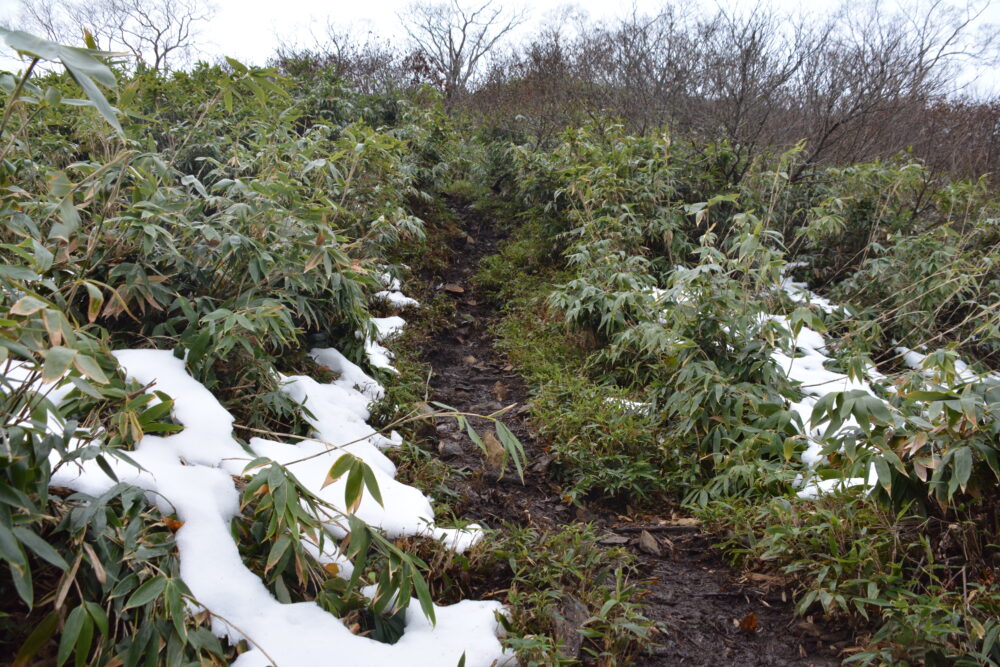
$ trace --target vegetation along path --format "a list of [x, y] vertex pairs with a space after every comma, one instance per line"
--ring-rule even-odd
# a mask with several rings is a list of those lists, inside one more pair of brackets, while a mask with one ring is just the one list
[[[505, 523], [550, 532], [575, 524], [591, 523], [601, 533], [601, 547], [623, 546], [635, 554], [637, 575], [646, 591], [641, 612], [657, 624], [656, 646], [635, 661], [639, 665], [838, 665], [837, 652], [851, 644], [848, 632], [822, 627], [810, 619], [794, 617], [790, 596], [767, 574], [741, 575], [729, 568], [712, 552], [697, 520], [675, 514], [626, 516], [599, 505], [577, 507], [565, 500], [558, 485], [547, 474], [552, 460], [528, 418], [530, 392], [503, 353], [495, 349], [491, 326], [499, 316], [495, 303], [477, 287], [473, 278], [482, 259], [494, 253], [502, 237], [488, 216], [460, 206], [465, 232], [452, 237], [453, 262], [438, 279], [437, 288], [453, 298], [455, 310], [452, 322], [426, 350], [426, 360], [432, 367], [430, 399], [464, 411], [488, 415], [514, 403], [515, 407], [501, 418], [525, 446], [528, 462], [523, 484], [510, 464], [503, 474], [483, 456], [479, 447], [452, 420], [438, 422], [439, 456], [452, 466], [469, 473], [453, 484], [461, 495], [462, 514], [495, 527]], [[556, 635], [567, 645], [564, 650], [575, 657], [580, 651], [579, 629], [588, 623], [588, 611], [570, 596], [564, 596], [557, 610], [563, 618], [556, 621]]]

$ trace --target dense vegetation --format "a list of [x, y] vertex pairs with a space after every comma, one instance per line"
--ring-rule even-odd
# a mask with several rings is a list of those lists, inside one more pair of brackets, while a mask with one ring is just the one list
[[[504, 225], [512, 237], [476, 276], [503, 309], [499, 342], [533, 388], [532, 419], [554, 458], [551, 472], [567, 500], [654, 512], [682, 506], [702, 519], [733, 562], [772, 574], [795, 593], [798, 613], [825, 613], [857, 630], [853, 663], [1000, 664], [1000, 486], [1000, 214], [991, 149], [965, 161], [921, 159], [878, 131], [912, 110], [968, 128], [996, 107], [901, 90], [845, 120], [850, 136], [787, 136], [779, 107], [763, 105], [763, 79], [753, 81], [757, 132], [725, 123], [725, 105], [710, 106], [720, 123], [693, 126], [675, 104], [625, 105], [629, 85], [608, 84], [588, 55], [608, 36], [593, 32], [568, 47], [552, 34], [492, 72], [474, 95], [443, 97], [419, 60], [356, 52], [349, 58], [285, 53], [267, 70], [231, 61], [170, 73], [127, 67], [106, 54], [4, 32], [33, 66], [0, 78], [6, 96], [0, 130], [0, 309], [0, 415], [3, 439], [0, 461], [0, 651], [25, 665], [38, 655], [84, 664], [227, 663], [247, 647], [223, 645], [181, 579], [174, 535], [179, 526], [126, 483], [96, 499], [50, 484], [54, 469], [81, 460], [123, 459], [144, 434], [176, 432], [171, 399], [125, 379], [111, 351], [126, 348], [170, 349], [234, 416], [237, 435], [308, 436], [301, 408], [279, 389], [280, 374], [324, 373], [305, 353], [312, 346], [333, 345], [370, 371], [364, 351], [386, 282], [434, 266], [444, 232], [456, 224], [447, 205], [458, 198]], [[240, 514], [231, 527], [243, 558], [281, 602], [312, 600], [382, 641], [395, 641], [399, 627], [391, 596], [462, 597], [468, 575], [509, 567], [507, 642], [528, 664], [566, 664], [550, 624], [552, 602], [570, 587], [592, 610], [583, 653], [602, 665], [624, 660], [651, 638], [623, 552], [601, 551], [587, 527], [550, 534], [510, 528], [466, 557], [447, 557], [432, 543], [395, 544], [353, 518], [347, 550], [358, 569], [348, 580], [332, 576], [295, 537], [320, 529], [306, 508], [321, 502], [275, 463], [267, 473], [243, 479]], [[420, 395], [422, 368], [406, 356], [377, 415], [380, 426], [398, 426]], [[446, 474], [418, 447], [398, 455], [413, 482], [444, 495]], [[786, 361], [811, 355], [849, 391], [816, 390], [792, 376]], [[849, 68], [844, 44], [813, 64]], [[549, 88], [539, 77], [562, 71], [572, 90]], [[725, 22], [697, 27], [725, 43]], [[366, 481], [360, 465], [354, 494], [379, 492]], [[373, 601], [359, 592], [368, 582], [383, 588]], [[434, 327], [432, 305], [420, 326]]]

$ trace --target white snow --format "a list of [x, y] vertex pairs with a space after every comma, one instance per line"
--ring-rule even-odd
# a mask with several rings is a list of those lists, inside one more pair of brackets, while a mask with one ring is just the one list
[[[932, 378], [936, 375], [936, 371], [924, 368], [924, 361], [931, 355], [921, 353], [903, 346], [895, 347], [897, 353], [901, 355], [903, 363], [910, 368], [923, 371], [924, 376]], [[976, 372], [962, 359], [956, 358], [954, 362], [955, 371], [960, 383], [966, 383], [986, 379], [996, 382], [1000, 382], [1000, 373], [992, 373], [980, 374]]]
[[393, 277], [387, 272], [383, 272], [377, 276], [378, 279], [386, 289], [375, 293], [374, 297], [388, 302], [392, 305], [398, 308], [402, 308], [415, 307], [419, 306], [419, 302], [405, 295], [401, 291], [401, 285], [399, 279]]
[[[429, 499], [416, 489], [395, 481], [395, 465], [379, 450], [396, 445], [393, 441], [375, 432], [365, 421], [368, 415], [366, 407], [358, 408], [365, 398], [358, 391], [354, 397], [344, 396], [353, 392], [337, 384], [323, 385], [303, 375], [286, 378], [281, 388], [297, 402], [302, 403], [315, 417], [307, 418], [314, 429], [316, 440], [308, 440], [293, 445], [257, 438], [251, 439], [250, 444], [256, 455], [266, 456], [287, 466], [305, 487], [343, 512], [345, 508], [344, 493], [346, 479], [342, 478], [322, 489], [328, 471], [336, 460], [348, 452], [369, 464], [376, 478], [383, 500], [382, 507], [366, 492], [356, 514], [368, 524], [378, 528], [391, 538], [413, 535], [430, 536], [443, 541], [456, 551], [463, 552], [482, 537], [481, 529], [475, 524], [463, 530], [439, 528], [433, 525], [433, 510]], [[327, 524], [332, 535], [343, 536], [338, 516], [332, 516]]]
[[[799, 401], [792, 402], [790, 407], [799, 414], [808, 429], [814, 406], [820, 398], [830, 393], [859, 390], [875, 396], [869, 383], [853, 380], [845, 374], [828, 370], [824, 364], [831, 360], [826, 354], [826, 343], [821, 334], [806, 326], [802, 326], [792, 343], [794, 356], [776, 349], [772, 354], [772, 358], [791, 380], [800, 383], [800, 389], [804, 395]], [[823, 433], [825, 424], [819, 424], [814, 428], [808, 430], [812, 437], [802, 457], [803, 462], [812, 467], [820, 463], [825, 459], [820, 453], [823, 447], [814, 439]], [[772, 315], [766, 317], [785, 327], [791, 335], [791, 327], [786, 317]], [[858, 425], [852, 418], [846, 422], [843, 429]]]
[[396, 316], [381, 318], [371, 318], [376, 330], [375, 338], [365, 340], [365, 351], [372, 366], [393, 372], [397, 372], [392, 365], [393, 353], [380, 344], [393, 338], [401, 332], [406, 323], [402, 317]]
[[[183, 362], [168, 351], [126, 350], [114, 353], [130, 377], [174, 398], [173, 416], [185, 429], [166, 438], [147, 434], [129, 454], [142, 469], [113, 458], [108, 460], [120, 480], [146, 490], [149, 501], [167, 513], [176, 513], [183, 525], [176, 533], [181, 576], [201, 605], [213, 614], [213, 631], [234, 643], [247, 637], [253, 649], [240, 656], [235, 665], [307, 666], [334, 662], [339, 665], [410, 665], [432, 667], [457, 664], [464, 652], [467, 665], [487, 666], [511, 660], [499, 643], [498, 602], [468, 601], [436, 609], [437, 627], [428, 623], [414, 600], [407, 606], [405, 635], [393, 646], [352, 634], [341, 621], [312, 602], [281, 604], [271, 595], [259, 577], [245, 566], [228, 527], [239, 510], [239, 494], [232, 476], [240, 474], [251, 457], [232, 436], [233, 419], [212, 394], [187, 373]], [[399, 441], [375, 434], [366, 423], [369, 402], [383, 394], [382, 387], [333, 349], [314, 351], [314, 356], [341, 373], [335, 382], [325, 386], [305, 377], [289, 378], [284, 390], [311, 409], [317, 438], [346, 446], [334, 450], [317, 440], [292, 445], [255, 439], [250, 443], [255, 453], [289, 461], [320, 454], [291, 466], [299, 480], [338, 507], [343, 505], [343, 487], [337, 483], [320, 490], [326, 471], [344, 450], [363, 458], [374, 470], [386, 505], [383, 509], [366, 496], [358, 513], [391, 535], [432, 535], [461, 550], [479, 538], [480, 532], [436, 529], [429, 500], [418, 491], [393, 480], [393, 466], [378, 449]], [[115, 483], [92, 461], [60, 466], [50, 482], [95, 496], [104, 492]], [[321, 553], [317, 544], [306, 544], [324, 562], [336, 562], [346, 577], [352, 567], [326, 539]], [[338, 534], [335, 517], [326, 517], [334, 535]]]
[[419, 302], [413, 298], [409, 297], [398, 291], [383, 290], [374, 294], [377, 299], [382, 299], [399, 308], [406, 308], [419, 306]]
[[[781, 287], [793, 302], [807, 304], [815, 305], [826, 313], [832, 313], [840, 308], [825, 298], [820, 296], [809, 290], [807, 284], [803, 282], [794, 282], [789, 278], [783, 277]], [[800, 263], [790, 263], [784, 267], [783, 273], [789, 269], [802, 264]]]

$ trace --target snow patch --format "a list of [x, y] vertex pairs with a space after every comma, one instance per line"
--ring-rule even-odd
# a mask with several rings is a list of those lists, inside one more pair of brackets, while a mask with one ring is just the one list
[[[213, 632], [235, 643], [247, 637], [253, 648], [234, 662], [241, 667], [274, 664], [284, 667], [326, 664], [334, 657], [338, 665], [408, 665], [432, 667], [456, 664], [464, 653], [467, 665], [485, 667], [511, 660], [498, 641], [500, 603], [468, 600], [447, 607], [436, 607], [437, 625], [431, 627], [414, 600], [407, 605], [405, 635], [393, 646], [352, 634], [341, 621], [312, 602], [281, 604], [271, 595], [260, 578], [244, 565], [228, 526], [239, 510], [240, 497], [231, 475], [239, 475], [251, 457], [232, 436], [233, 418], [208, 390], [188, 374], [182, 361], [166, 350], [125, 350], [114, 353], [129, 376], [174, 398], [173, 416], [185, 429], [167, 437], [145, 435], [130, 455], [141, 468], [111, 457], [108, 461], [121, 481], [146, 490], [148, 500], [166, 513], [175, 512], [184, 525], [175, 534], [180, 557], [180, 574], [200, 604], [213, 613]], [[394, 481], [392, 465], [378, 449], [399, 440], [381, 437], [365, 424], [368, 403], [383, 392], [381, 386], [332, 349], [317, 352], [321, 358], [336, 365], [341, 378], [327, 386], [305, 377], [290, 378], [284, 388], [313, 411], [317, 437], [339, 441], [358, 438], [358, 442], [343, 447], [369, 462], [378, 477], [386, 508], [366, 500], [359, 514], [393, 535], [432, 535], [461, 550], [478, 540], [479, 533], [434, 528], [429, 500], [418, 491]], [[318, 457], [292, 465], [301, 482], [335, 501], [344, 495], [338, 484], [319, 490], [328, 467], [342, 451], [314, 440], [294, 445], [253, 439], [254, 453], [290, 460], [318, 453]], [[50, 483], [97, 496], [115, 484], [92, 460], [57, 468]], [[351, 568], [325, 539], [323, 545], [305, 544], [325, 562], [337, 562], [343, 573]]]

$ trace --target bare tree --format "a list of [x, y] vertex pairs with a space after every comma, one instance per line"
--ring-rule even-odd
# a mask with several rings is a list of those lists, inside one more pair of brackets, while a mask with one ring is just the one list
[[214, 15], [214, 6], [200, 0], [22, 0], [20, 27], [27, 31], [45, 35], [49, 39], [70, 43], [80, 43], [88, 33], [100, 47], [107, 50], [130, 53], [140, 62], [158, 71], [165, 71], [173, 64], [186, 62], [192, 55], [198, 27]]
[[424, 53], [431, 66], [439, 72], [444, 82], [446, 99], [450, 100], [467, 90], [468, 83], [478, 71], [483, 60], [494, 48], [500, 40], [523, 22], [523, 12], [505, 13], [502, 7], [495, 7], [489, 2], [470, 9], [463, 7], [458, 0], [444, 4], [414, 3], [400, 16], [404, 29], [416, 48]]

